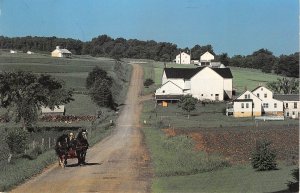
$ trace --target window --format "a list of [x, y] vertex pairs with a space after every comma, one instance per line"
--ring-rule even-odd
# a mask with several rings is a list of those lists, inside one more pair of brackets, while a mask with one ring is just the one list
[[287, 112], [286, 116], [289, 117], [289, 112]]
[[266, 108], [268, 108], [268, 103], [263, 103], [263, 107]]
[[246, 103], [246, 108], [249, 108], [249, 103]]
[[277, 103], [274, 103], [274, 108], [277, 108]]
[[261, 91], [263, 91], [263, 88], [261, 88]]
[[286, 103], [286, 108], [288, 108], [288, 103]]
[[200, 95], [203, 96], [203, 94]]
[[162, 93], [165, 93], [165, 90], [163, 90]]
[[264, 96], [264, 98], [267, 98], [267, 93], [265, 93]]
[[241, 103], [241, 108], [244, 108], [244, 103]]
[[252, 108], [254, 108], [254, 102], [252, 105]]
[[213, 94], [210, 95], [213, 96]]
[[250, 94], [246, 94], [245, 97], [245, 99], [250, 99]]
[[258, 92], [257, 95], [258, 99], [260, 95], [259, 94]]
[[295, 112], [293, 110], [292, 115], [295, 115]]
[[294, 102], [294, 107], [296, 110], [297, 106], [297, 102]]

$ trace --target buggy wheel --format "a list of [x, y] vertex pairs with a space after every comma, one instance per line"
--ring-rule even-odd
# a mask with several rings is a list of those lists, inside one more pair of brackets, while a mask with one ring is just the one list
[[68, 165], [67, 164], [67, 160], [64, 161], [64, 166]]

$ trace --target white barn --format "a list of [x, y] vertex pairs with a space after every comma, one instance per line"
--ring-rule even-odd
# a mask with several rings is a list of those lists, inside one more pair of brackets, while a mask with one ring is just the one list
[[182, 52], [176, 56], [176, 63], [179, 64], [191, 64], [191, 56], [188, 54], [184, 52]]
[[196, 68], [165, 68], [163, 73], [162, 80], [162, 86], [156, 90], [155, 95], [157, 99], [164, 100], [162, 99], [168, 100], [169, 96], [180, 96], [184, 95], [189, 94], [196, 98], [200, 100], [204, 100], [221, 101], [232, 98], [232, 81], [233, 77], [231, 72], [229, 68], [219, 68], [201, 67]]
[[69, 50], [65, 49], [60, 49], [59, 45], [58, 47], [57, 45], [55, 50], [51, 52], [51, 56], [54, 57], [64, 57], [68, 58], [72, 56], [72, 54]]

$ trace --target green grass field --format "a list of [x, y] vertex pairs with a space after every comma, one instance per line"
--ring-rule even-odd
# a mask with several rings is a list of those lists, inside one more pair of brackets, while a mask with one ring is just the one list
[[286, 183], [293, 180], [291, 174], [291, 170], [296, 168], [292, 166], [281, 165], [279, 170], [264, 172], [256, 172], [249, 166], [242, 165], [238, 165], [220, 170], [193, 175], [185, 176], [159, 177], [153, 180], [152, 191], [155, 193], [224, 193], [249, 193], [284, 192], [288, 192]]

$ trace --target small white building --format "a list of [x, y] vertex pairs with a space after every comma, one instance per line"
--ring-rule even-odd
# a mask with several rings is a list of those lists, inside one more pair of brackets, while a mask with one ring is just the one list
[[176, 56], [176, 63], [179, 64], [191, 64], [191, 56], [188, 54], [184, 52], [182, 52]]
[[55, 50], [51, 52], [51, 56], [54, 57], [64, 57], [69, 58], [73, 55], [72, 54], [69, 50], [65, 49], [60, 49], [59, 45], [58, 47], [57, 45]]
[[300, 103], [299, 94], [274, 94], [274, 98], [278, 100], [283, 101], [284, 116], [290, 118], [299, 118], [300, 116]]
[[15, 50], [10, 50], [10, 53], [13, 54], [17, 53], [17, 51]]
[[236, 117], [244, 117], [261, 116], [262, 114], [262, 101], [255, 95], [251, 92], [249, 91], [245, 91], [233, 101], [233, 116]]
[[28, 51], [27, 50], [27, 54], [32, 55], [30, 54], [34, 54], [34, 52]]
[[189, 94], [196, 98], [200, 100], [204, 100], [221, 101], [232, 98], [232, 81], [233, 77], [231, 72], [229, 68], [219, 68], [201, 67], [196, 68], [165, 68], [163, 73], [162, 80], [162, 86], [156, 90], [155, 95], [157, 99], [168, 99], [170, 95], [175, 96], [180, 96]]
[[42, 115], [65, 115], [65, 106], [63, 105], [58, 105], [60, 106], [56, 106], [52, 109], [48, 107], [41, 107], [41, 111]]
[[200, 66], [209, 66], [211, 65], [211, 61], [215, 59], [214, 55], [213, 55], [209, 52], [208, 51], [206, 52], [202, 55], [200, 57]]

